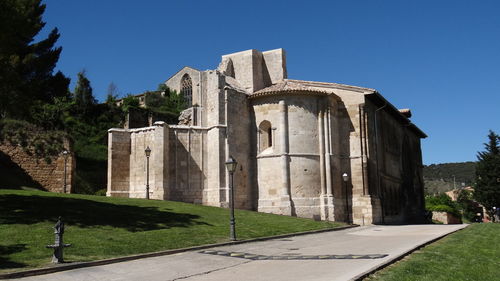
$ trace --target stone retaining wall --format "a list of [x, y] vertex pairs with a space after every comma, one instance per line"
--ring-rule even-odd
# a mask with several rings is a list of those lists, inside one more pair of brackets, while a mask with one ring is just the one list
[[[65, 160], [62, 154], [56, 157], [51, 157], [49, 164], [45, 159], [36, 157], [25, 152], [21, 146], [16, 146], [4, 143], [0, 143], [0, 152], [3, 152], [9, 159], [12, 163], [20, 168], [35, 182], [39, 184], [48, 191], [62, 193], [64, 188], [64, 166]], [[75, 166], [75, 161], [73, 156], [71, 153], [67, 156], [66, 165], [66, 193], [72, 193], [74, 174], [73, 173]]]
[[461, 224], [462, 222], [460, 218], [458, 218], [452, 214], [445, 212], [439, 212], [433, 211], [432, 214], [432, 219], [443, 223], [444, 224]]

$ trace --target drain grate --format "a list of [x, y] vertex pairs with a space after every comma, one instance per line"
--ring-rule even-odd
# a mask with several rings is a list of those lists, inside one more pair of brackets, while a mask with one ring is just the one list
[[198, 253], [214, 255], [231, 257], [247, 259], [254, 260], [318, 260], [341, 259], [377, 259], [382, 258], [388, 256], [387, 254], [371, 254], [357, 255], [353, 254], [343, 255], [286, 255], [278, 256], [270, 255], [272, 256], [264, 255], [260, 255], [248, 253], [236, 252], [219, 251], [213, 250], [203, 250]]

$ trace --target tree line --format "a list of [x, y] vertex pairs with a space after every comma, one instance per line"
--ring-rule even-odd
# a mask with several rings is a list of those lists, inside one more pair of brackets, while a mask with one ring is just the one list
[[[100, 104], [95, 97], [91, 84], [84, 70], [78, 73], [75, 89], [69, 90], [70, 79], [60, 71], [54, 71], [63, 48], [55, 45], [60, 36], [57, 28], [52, 29], [45, 38], [35, 41], [35, 37], [40, 33], [46, 24], [42, 19], [46, 6], [39, 0], [1, 0], [0, 5], [0, 142], [3, 136], [16, 135], [22, 138], [27, 132], [19, 132], [19, 128], [29, 127], [33, 125], [51, 134], [60, 136], [63, 131], [72, 142], [77, 161], [76, 181], [77, 191], [84, 193], [94, 193], [96, 189], [104, 188], [106, 179], [107, 133], [108, 128], [120, 126], [129, 110], [133, 108], [139, 108], [139, 101], [133, 96], [129, 94], [121, 105], [117, 105], [116, 85], [111, 83], [106, 101]], [[175, 122], [178, 115], [186, 107], [186, 103], [181, 95], [160, 84], [158, 91], [147, 92], [146, 99], [147, 110], [166, 114], [169, 122]], [[58, 147], [47, 141], [36, 143], [42, 147], [35, 150], [43, 153], [58, 153], [54, 147]], [[33, 145], [29, 143], [22, 143], [28, 147]], [[51, 147], [44, 149], [43, 144]], [[48, 140], [56, 139], [47, 137]]]

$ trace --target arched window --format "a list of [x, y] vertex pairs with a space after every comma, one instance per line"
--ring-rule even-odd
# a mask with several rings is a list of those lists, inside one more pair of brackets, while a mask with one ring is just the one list
[[181, 82], [181, 84], [180, 91], [183, 95], [188, 105], [188, 107], [191, 107], [192, 103], [192, 81], [189, 75], [187, 74], [186, 74], [182, 77]]
[[270, 122], [266, 120], [265, 120], [260, 123], [259, 128], [259, 151], [261, 152], [266, 149], [273, 146], [273, 140], [272, 127]]

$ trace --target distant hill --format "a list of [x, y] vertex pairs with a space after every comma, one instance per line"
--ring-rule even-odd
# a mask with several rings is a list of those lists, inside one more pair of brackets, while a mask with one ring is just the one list
[[[448, 163], [438, 164], [424, 165], [423, 171], [424, 177], [425, 189], [426, 193], [430, 194], [443, 192], [451, 190], [455, 187], [458, 188], [464, 186], [469, 186], [473, 184], [475, 176], [475, 168], [476, 162], [468, 162]], [[455, 186], [454, 183], [454, 177], [455, 179]]]

